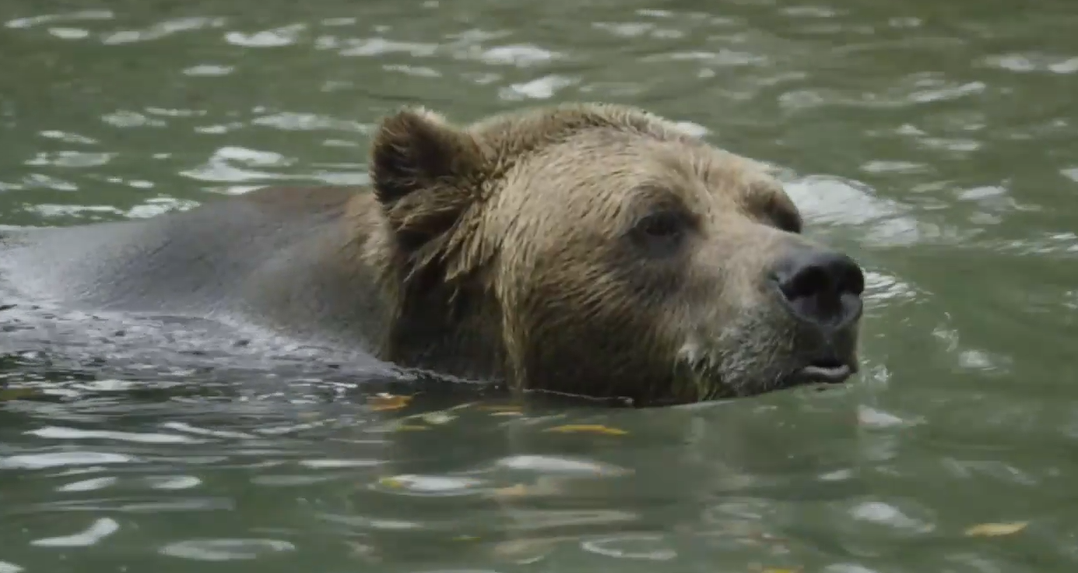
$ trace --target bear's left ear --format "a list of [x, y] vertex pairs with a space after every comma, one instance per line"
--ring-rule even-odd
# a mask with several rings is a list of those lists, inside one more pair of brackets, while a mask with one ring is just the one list
[[475, 199], [475, 183], [483, 162], [482, 152], [471, 135], [450, 125], [440, 116], [423, 108], [403, 109], [382, 121], [374, 137], [371, 151], [370, 174], [376, 196], [392, 228], [405, 243], [416, 246], [447, 230]]

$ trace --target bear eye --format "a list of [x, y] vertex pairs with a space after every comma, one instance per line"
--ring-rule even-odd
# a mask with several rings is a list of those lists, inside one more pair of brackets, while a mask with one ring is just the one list
[[640, 231], [651, 237], [664, 237], [673, 235], [679, 233], [681, 228], [681, 220], [677, 215], [667, 212], [663, 212], [645, 216], [640, 222], [638, 226]]
[[670, 248], [677, 245], [686, 229], [688, 222], [685, 216], [675, 211], [659, 211], [647, 215], [640, 219], [634, 226], [634, 234], [647, 248]]

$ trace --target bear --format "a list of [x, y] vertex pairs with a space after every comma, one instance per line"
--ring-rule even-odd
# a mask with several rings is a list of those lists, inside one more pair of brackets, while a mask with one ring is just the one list
[[369, 185], [353, 187], [265, 188], [145, 219], [11, 233], [1, 240], [0, 275], [31, 293], [98, 308], [241, 318], [290, 336], [358, 349], [386, 363], [474, 380], [497, 381], [516, 391], [538, 390], [584, 397], [629, 399], [635, 405], [680, 404], [754, 395], [811, 383], [842, 383], [858, 371], [858, 331], [863, 308], [864, 273], [852, 257], [805, 238], [801, 213], [766, 164], [714, 146], [660, 115], [637, 107], [608, 103], [563, 103], [505, 112], [460, 125], [423, 106], [405, 106], [385, 116], [375, 127], [369, 150]]

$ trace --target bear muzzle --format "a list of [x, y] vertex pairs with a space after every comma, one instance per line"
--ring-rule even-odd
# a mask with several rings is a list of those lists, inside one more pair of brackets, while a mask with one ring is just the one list
[[799, 337], [794, 351], [801, 364], [796, 364], [782, 382], [783, 387], [816, 382], [829, 383], [841, 383], [857, 372], [856, 346], [857, 326], [863, 312], [862, 296], [865, 286], [865, 278], [861, 267], [850, 257], [837, 251], [804, 244], [798, 244], [787, 249], [774, 266], [770, 276], [773, 294], [787, 314], [794, 321]]

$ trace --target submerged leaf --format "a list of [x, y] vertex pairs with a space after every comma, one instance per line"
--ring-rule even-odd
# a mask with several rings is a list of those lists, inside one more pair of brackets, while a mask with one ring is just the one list
[[521, 412], [521, 407], [517, 405], [507, 404], [486, 404], [478, 406], [478, 409], [487, 411], [504, 412]]
[[514, 498], [527, 496], [531, 493], [531, 489], [526, 484], [514, 484], [516, 485], [499, 488], [493, 490], [492, 495], [497, 498]]
[[376, 395], [369, 397], [367, 401], [371, 405], [371, 409], [375, 411], [397, 410], [405, 407], [409, 404], [413, 397], [404, 395], [396, 395], [385, 393], [381, 393]]
[[1010, 523], [985, 523], [972, 526], [965, 530], [966, 536], [981, 537], [988, 537], [1010, 535], [1019, 532], [1027, 527], [1028, 522], [1012, 522]]
[[571, 424], [567, 425], [558, 426], [546, 429], [545, 432], [574, 433], [595, 433], [607, 435], [626, 435], [628, 432], [624, 430], [595, 424]]
[[392, 476], [388, 476], [379, 479], [378, 482], [380, 485], [397, 489], [402, 488], [406, 485], [399, 478]]
[[40, 396], [42, 393], [40, 390], [32, 388], [0, 388], [0, 402], [18, 400], [25, 398]]

